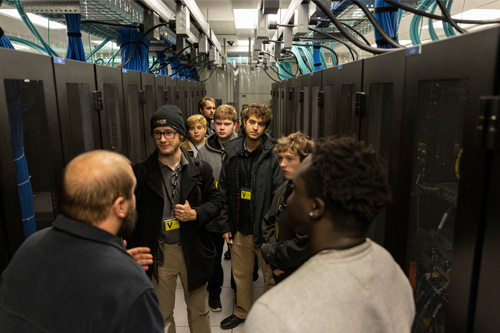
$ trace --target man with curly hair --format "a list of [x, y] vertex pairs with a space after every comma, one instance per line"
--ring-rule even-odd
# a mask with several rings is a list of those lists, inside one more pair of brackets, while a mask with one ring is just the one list
[[280, 169], [278, 158], [270, 139], [265, 133], [272, 119], [271, 109], [265, 104], [251, 104], [243, 114], [242, 119], [246, 134], [224, 144], [226, 156], [223, 161], [219, 181], [219, 191], [224, 200], [224, 205], [218, 219], [220, 230], [225, 240], [231, 248], [231, 259], [233, 274], [236, 286], [236, 304], [234, 313], [222, 321], [220, 325], [222, 329], [231, 329], [243, 323], [252, 305], [253, 297], [253, 271], [255, 254], [257, 255], [264, 278], [264, 291], [270, 289], [274, 284], [271, 268], [262, 258], [261, 247], [263, 243], [262, 228], [262, 217], [270, 208], [273, 194], [284, 181], [283, 175]]
[[312, 154], [301, 163], [293, 179], [293, 191], [288, 200], [288, 213], [295, 231], [310, 234], [310, 251], [313, 256], [292, 275], [259, 299], [254, 305], [246, 321], [245, 331], [252, 332], [410, 332], [415, 312], [412, 291], [408, 280], [401, 269], [386, 250], [365, 236], [372, 220], [390, 200], [391, 195], [385, 172], [374, 151], [355, 139], [349, 137], [329, 138], [320, 140]]

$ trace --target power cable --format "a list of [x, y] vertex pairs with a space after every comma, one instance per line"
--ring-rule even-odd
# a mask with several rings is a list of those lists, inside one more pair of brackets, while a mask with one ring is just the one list
[[[353, 59], [353, 61], [356, 60], [358, 60], [359, 56], [356, 50], [350, 45], [338, 38], [334, 36], [329, 34], [313, 28], [310, 28], [308, 29], [317, 33], [321, 34], [342, 44], [349, 50]], [[357, 39], [353, 39], [356, 40], [357, 42]], [[351, 36], [350, 33], [349, 36]]]
[[325, 15], [329, 18], [341, 33], [346, 37], [353, 43], [360, 48], [368, 52], [375, 54], [379, 54], [391, 52], [395, 49], [381, 49], [372, 47], [361, 43], [349, 33], [347, 31], [340, 22], [330, 11], [320, 0], [310, 0], [315, 3], [319, 9], [323, 11]]
[[[405, 5], [399, 3], [395, 1], [389, 0], [382, 0], [396, 7], [415, 14], [418, 15], [426, 17], [443, 21], [446, 21], [446, 18], [438, 15], [430, 14], [424, 11], [421, 11]], [[468, 24], [496, 24], [500, 23], [500, 19], [494, 20], [471, 20], [455, 19], [453, 20], [457, 23]]]
[[436, 0], [442, 12], [442, 13], [446, 19], [446, 21], [452, 25], [457, 31], [463, 34], [463, 33], [467, 33], [467, 31], [460, 27], [459, 27], [455, 21], [451, 16], [448, 10], [442, 0]]
[[267, 71], [267, 70], [260, 66], [257, 66], [262, 69], [271, 80], [277, 83], [281, 82], [277, 80], [276, 80], [271, 77]]
[[218, 67], [214, 67], [214, 68], [208, 78], [204, 80], [200, 80], [199, 82], [204, 82], [210, 79], [210, 78], [217, 68]]

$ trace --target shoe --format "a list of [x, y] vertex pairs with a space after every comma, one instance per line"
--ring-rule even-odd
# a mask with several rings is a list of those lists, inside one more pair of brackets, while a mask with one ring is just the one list
[[221, 329], [228, 330], [228, 329], [232, 329], [245, 322], [245, 319], [242, 319], [233, 314], [232, 315], [223, 320], [220, 325]]
[[216, 296], [209, 296], [209, 307], [211, 311], [215, 312], [219, 312], [222, 310], [222, 306], [219, 295], [214, 295]]
[[224, 260], [231, 260], [231, 255], [228, 249], [224, 254]]

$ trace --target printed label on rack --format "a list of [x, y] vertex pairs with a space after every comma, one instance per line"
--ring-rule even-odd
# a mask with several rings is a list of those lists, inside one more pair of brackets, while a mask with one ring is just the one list
[[418, 46], [411, 47], [406, 49], [406, 56], [409, 56], [421, 54], [422, 51], [421, 46], [422, 45], [418, 45]]
[[64, 65], [65, 63], [65, 59], [57, 57], [54, 57], [54, 63]]

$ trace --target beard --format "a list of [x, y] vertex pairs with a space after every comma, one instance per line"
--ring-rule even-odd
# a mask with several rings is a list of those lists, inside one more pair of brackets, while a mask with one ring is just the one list
[[130, 204], [126, 215], [124, 218], [118, 232], [118, 237], [124, 237], [130, 234], [135, 228], [138, 216], [136, 209], [131, 205]]

